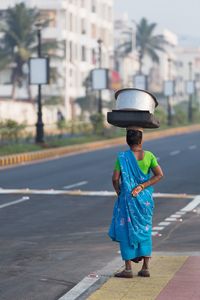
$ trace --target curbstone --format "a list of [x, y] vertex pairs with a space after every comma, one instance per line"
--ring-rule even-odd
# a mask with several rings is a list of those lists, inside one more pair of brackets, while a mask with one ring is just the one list
[[[56, 148], [45, 150], [30, 152], [19, 154], [6, 155], [0, 157], [0, 167], [22, 164], [24, 162], [28, 162], [57, 157], [62, 156], [73, 153], [78, 153], [100, 149], [106, 147], [112, 147], [124, 144], [125, 140], [124, 136], [119, 138], [115, 138], [110, 140], [106, 140], [87, 143], [83, 144], [73, 145]], [[151, 132], [144, 132], [144, 138], [146, 141], [171, 136], [187, 133], [198, 131], [200, 131], [200, 124], [196, 124], [198, 125], [193, 125], [185, 127], [173, 128]]]

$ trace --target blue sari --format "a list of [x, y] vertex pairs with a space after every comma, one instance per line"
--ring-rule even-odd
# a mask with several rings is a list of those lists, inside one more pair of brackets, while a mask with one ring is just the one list
[[131, 193], [134, 188], [143, 182], [148, 181], [150, 177], [150, 173], [144, 174], [139, 167], [136, 159], [131, 150], [123, 152], [119, 153], [118, 158], [120, 163], [121, 173], [121, 180], [120, 193], [114, 207], [112, 220], [109, 231], [109, 235], [112, 240], [120, 243], [120, 248], [122, 257], [124, 260], [128, 260], [143, 256], [150, 256], [152, 249], [152, 242], [151, 238], [152, 226], [152, 220], [154, 204], [152, 196], [153, 192], [153, 187], [148, 187], [143, 190], [134, 198]]

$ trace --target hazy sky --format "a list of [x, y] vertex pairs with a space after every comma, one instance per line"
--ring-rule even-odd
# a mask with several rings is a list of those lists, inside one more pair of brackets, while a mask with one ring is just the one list
[[166, 28], [173, 32], [177, 34], [194, 36], [195, 37], [200, 37], [200, 0], [114, 0], [115, 4], [115, 15], [119, 17], [119, 14], [127, 12], [131, 19], [134, 19], [137, 23], [142, 17], [146, 17], [149, 22], [155, 22], [162, 28]]

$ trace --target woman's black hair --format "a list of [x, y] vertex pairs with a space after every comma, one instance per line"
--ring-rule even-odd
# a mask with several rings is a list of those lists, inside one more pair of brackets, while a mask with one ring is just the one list
[[128, 131], [127, 129], [126, 140], [127, 144], [130, 146], [137, 145], [141, 144], [142, 140], [142, 131], [129, 129]]

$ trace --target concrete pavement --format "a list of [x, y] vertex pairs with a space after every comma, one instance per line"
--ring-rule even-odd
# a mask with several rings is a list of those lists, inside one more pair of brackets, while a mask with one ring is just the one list
[[87, 299], [90, 300], [165, 300], [196, 300], [200, 299], [200, 287], [199, 283], [200, 271], [200, 256], [196, 257], [188, 256], [158, 256], [154, 255], [152, 259], [151, 264], [151, 278], [141, 278], [137, 276], [137, 272], [141, 269], [141, 264], [133, 264], [134, 279], [124, 279], [112, 277], [102, 286]]

